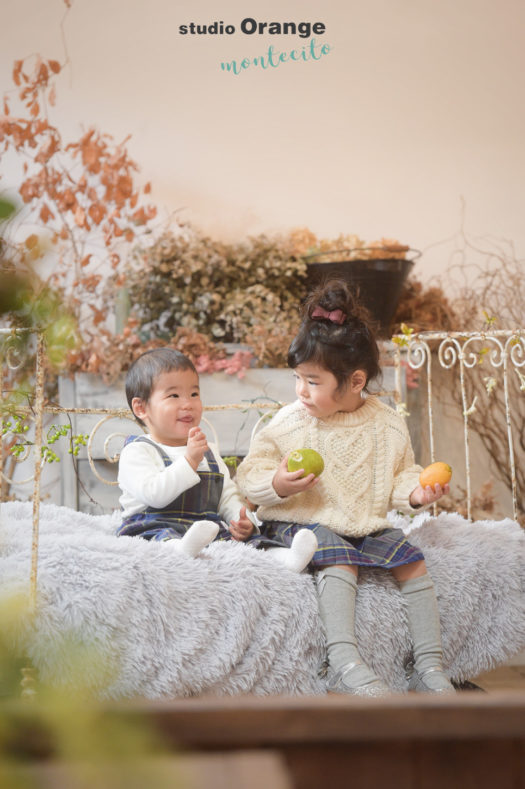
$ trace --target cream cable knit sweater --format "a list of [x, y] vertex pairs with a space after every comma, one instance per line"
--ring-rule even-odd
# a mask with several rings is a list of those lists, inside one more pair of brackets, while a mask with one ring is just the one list
[[[402, 417], [376, 397], [370, 395], [355, 412], [340, 412], [325, 420], [311, 416], [299, 401], [282, 408], [254, 439], [248, 454], [237, 470], [236, 482], [247, 499], [259, 505], [257, 515], [262, 520], [277, 520], [309, 524], [318, 523], [347, 536], [360, 537], [389, 526], [385, 516], [389, 509], [398, 509], [408, 513], [417, 511], [409, 505], [409, 495], [419, 483], [418, 478], [421, 467], [415, 465], [413, 452], [407, 427]], [[325, 469], [318, 484], [308, 491], [281, 499], [272, 487], [272, 480], [281, 458], [290, 451], [305, 447], [317, 450], [325, 460]]]

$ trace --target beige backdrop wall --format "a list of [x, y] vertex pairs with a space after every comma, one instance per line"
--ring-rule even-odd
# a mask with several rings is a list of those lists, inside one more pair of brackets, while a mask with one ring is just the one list
[[[512, 239], [519, 253], [525, 246], [523, 215], [524, 147], [525, 4], [520, 0], [349, 0], [267, 2], [159, 0], [75, 0], [63, 26], [71, 63], [60, 77], [56, 115], [66, 134], [77, 135], [79, 128], [95, 124], [120, 139], [131, 133], [130, 150], [154, 188], [153, 196], [166, 215], [176, 210], [208, 231], [227, 238], [306, 225], [322, 236], [354, 232], [369, 240], [382, 236], [395, 237], [425, 252], [417, 271], [426, 278], [446, 265], [453, 243], [437, 244], [458, 232], [464, 199], [468, 232]], [[18, 0], [2, 6], [1, 86], [9, 88], [12, 60], [34, 52], [64, 60], [60, 23], [65, 9], [63, 0]], [[321, 21], [327, 32], [316, 39], [332, 50], [318, 61], [287, 62], [267, 70], [252, 66], [238, 75], [221, 71], [220, 62], [264, 55], [271, 43], [279, 52], [302, 48], [308, 41], [297, 36], [242, 35], [238, 25], [248, 15], [259, 21]], [[177, 28], [184, 23], [210, 24], [221, 20], [236, 27], [235, 35], [180, 35]], [[7, 166], [2, 183], [8, 187], [17, 177]]]

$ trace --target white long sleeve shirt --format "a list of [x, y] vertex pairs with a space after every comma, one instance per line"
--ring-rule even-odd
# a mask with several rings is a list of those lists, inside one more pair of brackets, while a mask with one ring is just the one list
[[[172, 461], [171, 465], [165, 466], [161, 456], [156, 448], [145, 442], [131, 442], [124, 447], [119, 458], [118, 483], [122, 492], [119, 501], [125, 518], [144, 510], [149, 506], [156, 508], [162, 508], [168, 505], [184, 492], [200, 482], [200, 477], [185, 458], [186, 446], [174, 447], [155, 442], [148, 436], [149, 440], [158, 445]], [[214, 444], [208, 444], [224, 477], [223, 489], [219, 504], [218, 515], [229, 524], [233, 520], [238, 520], [241, 507], [245, 505], [239, 494], [235, 483], [231, 480], [228, 468], [220, 456], [218, 449]], [[198, 467], [198, 471], [209, 471], [209, 465], [204, 457]]]

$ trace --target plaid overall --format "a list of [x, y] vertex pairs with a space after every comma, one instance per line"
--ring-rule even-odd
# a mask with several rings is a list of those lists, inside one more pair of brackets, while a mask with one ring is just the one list
[[[197, 471], [201, 482], [188, 489], [167, 506], [163, 508], [148, 507], [140, 512], [125, 518], [117, 531], [117, 536], [139, 536], [147, 540], [161, 541], [182, 538], [192, 524], [199, 520], [209, 520], [219, 524], [219, 531], [215, 540], [232, 540], [230, 532], [218, 513], [224, 480], [212, 451], [210, 449], [204, 454], [209, 466], [209, 471]], [[263, 534], [254, 534], [244, 543], [256, 548], [288, 547], [287, 543], [277, 538], [269, 538]], [[166, 467], [173, 463], [168, 455], [156, 444], [145, 436], [129, 436], [124, 444], [134, 441], [151, 444], [159, 453]]]
[[[229, 532], [218, 514], [218, 509], [223, 487], [223, 477], [212, 452], [208, 450], [205, 455], [210, 471], [199, 471], [200, 483], [185, 491], [165, 508], [147, 507], [145, 510], [125, 518], [117, 532], [117, 536], [139, 536], [148, 540], [161, 541], [171, 539], [180, 539], [194, 522], [200, 520], [209, 520], [218, 523], [220, 528], [217, 539], [231, 539]], [[145, 436], [131, 436], [126, 440], [126, 444], [134, 441], [147, 443], [155, 447], [161, 456], [165, 466], [169, 466], [172, 462], [168, 455], [157, 445]]]

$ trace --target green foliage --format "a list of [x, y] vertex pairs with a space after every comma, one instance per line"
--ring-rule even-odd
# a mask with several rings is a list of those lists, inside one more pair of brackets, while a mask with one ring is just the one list
[[414, 331], [413, 327], [408, 327], [406, 324], [402, 323], [400, 329], [402, 336], [395, 336], [392, 338], [393, 342], [401, 347], [408, 347], [412, 338]]
[[222, 458], [224, 462], [229, 468], [231, 473], [234, 474], [236, 471], [240, 461], [238, 456], [234, 455], [235, 456], [225, 456]]
[[[0, 416], [0, 440], [3, 446], [3, 466], [0, 471], [5, 472], [7, 464], [11, 461], [24, 459], [33, 443], [26, 435], [29, 429], [27, 418], [17, 413], [17, 407], [30, 405], [34, 396], [36, 349], [35, 332], [43, 335], [46, 372], [45, 386], [53, 386], [53, 377], [49, 373], [56, 373], [66, 367], [69, 354], [79, 343], [78, 323], [71, 310], [66, 308], [58, 291], [42, 281], [35, 271], [26, 253], [31, 252], [34, 261], [42, 254], [37, 236], [33, 236], [30, 244], [8, 249], [0, 237], [0, 319], [6, 319], [11, 332], [0, 335], [0, 362], [3, 369]], [[52, 446], [62, 435], [66, 435], [71, 429], [52, 426], [49, 431], [47, 443], [43, 444], [41, 452], [43, 460], [49, 463], [58, 462], [59, 458]], [[77, 455], [84, 437], [71, 437], [70, 442], [70, 453]], [[15, 208], [4, 202], [0, 207], [0, 217], [12, 214]], [[9, 484], [5, 478], [0, 483], [0, 499], [8, 494]]]
[[[0, 789], [40, 789], [45, 786], [65, 786], [77, 789], [142, 789], [148, 785], [160, 789], [175, 789], [182, 786], [176, 763], [164, 747], [161, 740], [139, 715], [128, 714], [125, 708], [110, 707], [97, 698], [99, 690], [111, 683], [113, 667], [92, 644], [80, 643], [72, 633], [60, 647], [67, 650], [67, 663], [71, 670], [64, 678], [61, 687], [48, 685], [42, 678], [36, 677], [31, 687], [32, 695], [23, 697], [21, 680], [28, 664], [24, 646], [32, 629], [32, 615], [26, 596], [19, 594], [0, 599]], [[49, 643], [51, 663], [53, 644]]]
[[66, 366], [68, 354], [77, 347], [79, 340], [77, 321], [71, 312], [64, 305], [58, 292], [41, 282], [37, 275], [31, 268], [19, 266], [3, 262], [0, 266], [0, 315], [8, 318], [12, 327], [28, 330], [27, 335], [21, 335], [21, 342], [30, 343], [30, 332], [39, 331], [43, 332], [47, 359], [52, 369], [59, 370]]
[[223, 342], [246, 342], [259, 327], [279, 326], [281, 333], [289, 338], [297, 323], [300, 302], [306, 291], [306, 265], [303, 260], [294, 256], [289, 239], [261, 235], [233, 245], [215, 241], [196, 230], [186, 228], [178, 236], [168, 232], [148, 249], [136, 249], [134, 262], [128, 270], [126, 281], [142, 333], [157, 336], [171, 336], [180, 327], [186, 327]]
[[[62, 437], [69, 438], [69, 453], [76, 457], [80, 451], [80, 447], [85, 446], [89, 438], [88, 434], [79, 434], [71, 435], [72, 430], [70, 425], [58, 425], [52, 424], [47, 432], [46, 441], [42, 446], [41, 451], [42, 458], [46, 463], [60, 462], [60, 459], [52, 447]], [[15, 413], [11, 413], [3, 418], [0, 424], [0, 437], [6, 437], [11, 436], [16, 438], [15, 442], [10, 444], [9, 452], [19, 459], [23, 458], [34, 442], [25, 436], [30, 428], [26, 417]]]
[[5, 220], [11, 216], [15, 211], [15, 205], [10, 201], [3, 199], [5, 198], [0, 198], [0, 222]]

